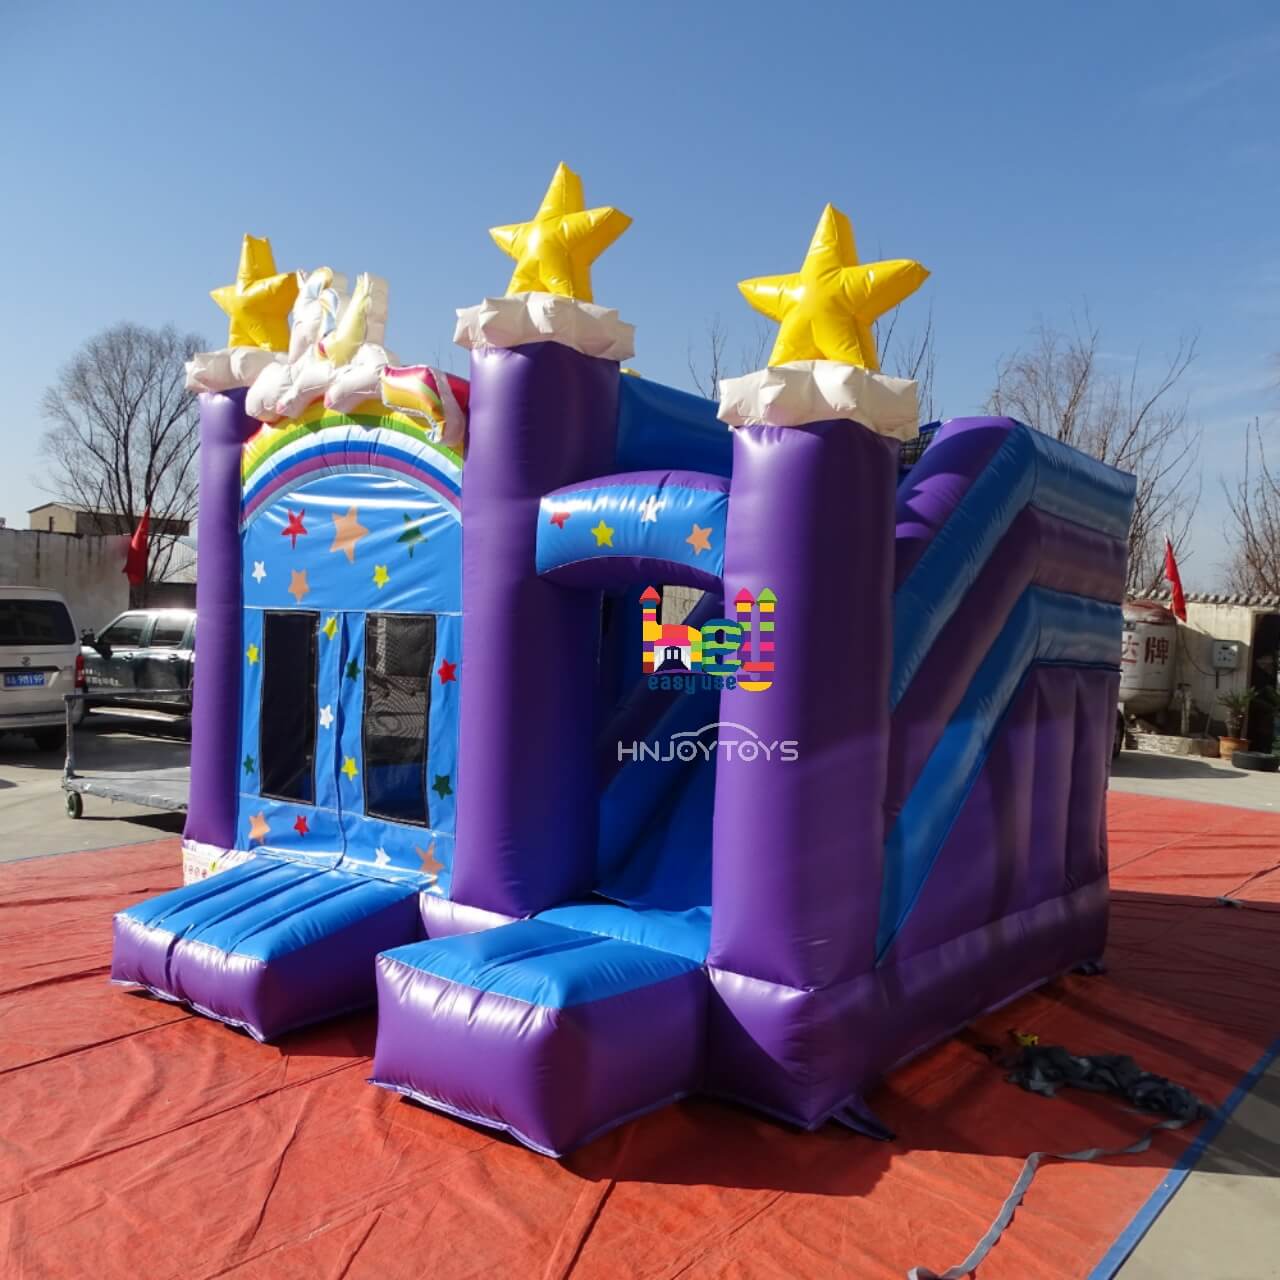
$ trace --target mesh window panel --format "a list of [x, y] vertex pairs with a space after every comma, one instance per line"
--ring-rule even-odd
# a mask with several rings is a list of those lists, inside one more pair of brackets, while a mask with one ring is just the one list
[[436, 644], [436, 619], [430, 615], [368, 614], [365, 624], [365, 693], [363, 723], [365, 806], [368, 815], [405, 823], [430, 825], [426, 772], [431, 686]]
[[264, 614], [262, 653], [262, 686], [260, 716], [259, 760], [262, 796], [313, 805], [315, 796], [315, 755], [317, 724], [317, 642], [319, 614], [305, 611], [269, 611]]

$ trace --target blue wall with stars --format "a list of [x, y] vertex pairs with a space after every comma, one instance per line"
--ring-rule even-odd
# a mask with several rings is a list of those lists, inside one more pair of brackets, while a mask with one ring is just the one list
[[[447, 895], [453, 861], [458, 705], [461, 677], [461, 527], [456, 513], [429, 492], [403, 480], [365, 473], [326, 474], [284, 493], [256, 512], [242, 534], [244, 683], [241, 716], [241, 776], [237, 829], [239, 846], [332, 865], [342, 862], [370, 874], [415, 879], [433, 892]], [[366, 811], [365, 707], [366, 625], [370, 613], [435, 617], [435, 649], [431, 665], [424, 785], [428, 817], [426, 825], [370, 817]], [[264, 615], [274, 610], [300, 611], [315, 619], [317, 670], [309, 687], [315, 700], [314, 805], [275, 799], [261, 795], [261, 706], [265, 666]]]

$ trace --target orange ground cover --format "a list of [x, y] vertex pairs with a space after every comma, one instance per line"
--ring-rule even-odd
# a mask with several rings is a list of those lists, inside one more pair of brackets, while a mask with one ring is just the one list
[[[995, 1014], [897, 1072], [871, 1101], [900, 1137], [880, 1145], [835, 1127], [801, 1135], [741, 1109], [696, 1100], [636, 1121], [560, 1163], [365, 1085], [374, 1034], [373, 1014], [347, 1018], [267, 1047], [179, 1008], [107, 985], [111, 912], [178, 882], [176, 841], [0, 866], [0, 1274], [16, 1279], [56, 1277], [406, 1277], [808, 1277], [900, 1278], [917, 1262], [940, 1270], [960, 1259], [993, 1217], [1028, 1151], [1129, 1143], [1143, 1126], [1111, 1101], [1071, 1092], [1049, 1101], [1020, 1092], [975, 1047], [1020, 1029], [1081, 1052], [1123, 1052], [1220, 1103], [1280, 1029], [1280, 870], [1280, 815], [1112, 794], [1110, 808], [1114, 909], [1107, 977], [1063, 979]], [[1145, 1155], [1091, 1165], [1045, 1165], [1008, 1232], [979, 1272], [983, 1279], [1086, 1276], [1193, 1137], [1186, 1132], [1162, 1134]], [[1213, 901], [1255, 876], [1240, 893], [1256, 910], [1230, 910]]]

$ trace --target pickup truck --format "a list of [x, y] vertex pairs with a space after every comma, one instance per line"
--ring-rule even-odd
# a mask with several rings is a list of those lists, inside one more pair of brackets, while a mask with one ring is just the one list
[[[194, 609], [140, 609], [121, 614], [98, 633], [85, 632], [81, 640], [89, 707], [93, 707], [93, 692], [113, 693], [112, 705], [130, 705], [127, 695], [133, 692], [162, 692], [174, 694], [175, 714], [190, 715], [196, 620]], [[157, 702], [139, 699], [136, 706], [154, 708]]]

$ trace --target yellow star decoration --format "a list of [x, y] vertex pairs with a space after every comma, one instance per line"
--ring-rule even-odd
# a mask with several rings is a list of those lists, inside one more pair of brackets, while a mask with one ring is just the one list
[[351, 506], [345, 515], [332, 515], [335, 533], [330, 552], [344, 552], [350, 562], [354, 562], [356, 547], [359, 540], [368, 535], [369, 530], [358, 522], [356, 506]]
[[298, 295], [298, 283], [294, 272], [277, 274], [269, 239], [244, 235], [236, 282], [213, 290], [210, 296], [229, 317], [228, 347], [255, 347], [278, 351], [288, 350], [290, 336], [288, 314]]
[[685, 540], [693, 549], [695, 556], [705, 550], [710, 551], [710, 537], [712, 530], [711, 526], [704, 528], [694, 523], [690, 534]]
[[338, 629], [338, 622], [336, 616], [330, 616], [323, 625], [321, 629], [328, 639], [332, 640], [336, 636]]
[[246, 651], [246, 657], [250, 665], [254, 665], [259, 661], [260, 651], [258, 645], [250, 643]]
[[593, 300], [589, 267], [632, 223], [629, 216], [610, 206], [585, 210], [581, 177], [561, 162], [557, 168], [536, 215], [529, 221], [489, 229], [496, 244], [517, 262], [506, 293], [545, 292], [588, 302]]
[[738, 287], [750, 305], [781, 325], [769, 362], [773, 366], [794, 361], [824, 359], [849, 363], [874, 372], [880, 369], [871, 324], [915, 291], [930, 274], [920, 263], [909, 260], [893, 260], [859, 265], [850, 219], [829, 203], [824, 208], [802, 266], [797, 273], [741, 281]]
[[385, 565], [376, 565], [373, 574], [373, 583], [380, 589], [388, 583], [390, 575]]
[[590, 530], [595, 538], [597, 547], [606, 546], [613, 547], [612, 538], [615, 530], [609, 526], [601, 519], [597, 525]]
[[341, 770], [349, 780], [354, 781], [358, 774], [358, 769], [355, 761], [353, 757], [347, 756], [344, 761]]
[[305, 596], [310, 590], [306, 570], [292, 570], [290, 585], [287, 592], [294, 596], [297, 603], [300, 604]]
[[263, 810], [258, 813], [250, 816], [250, 823], [248, 837], [250, 843], [264, 841], [269, 833], [269, 827]]
[[420, 859], [422, 872], [434, 880], [443, 868], [443, 864], [435, 856], [435, 841], [431, 841], [427, 849], [423, 850], [415, 845], [414, 850]]

